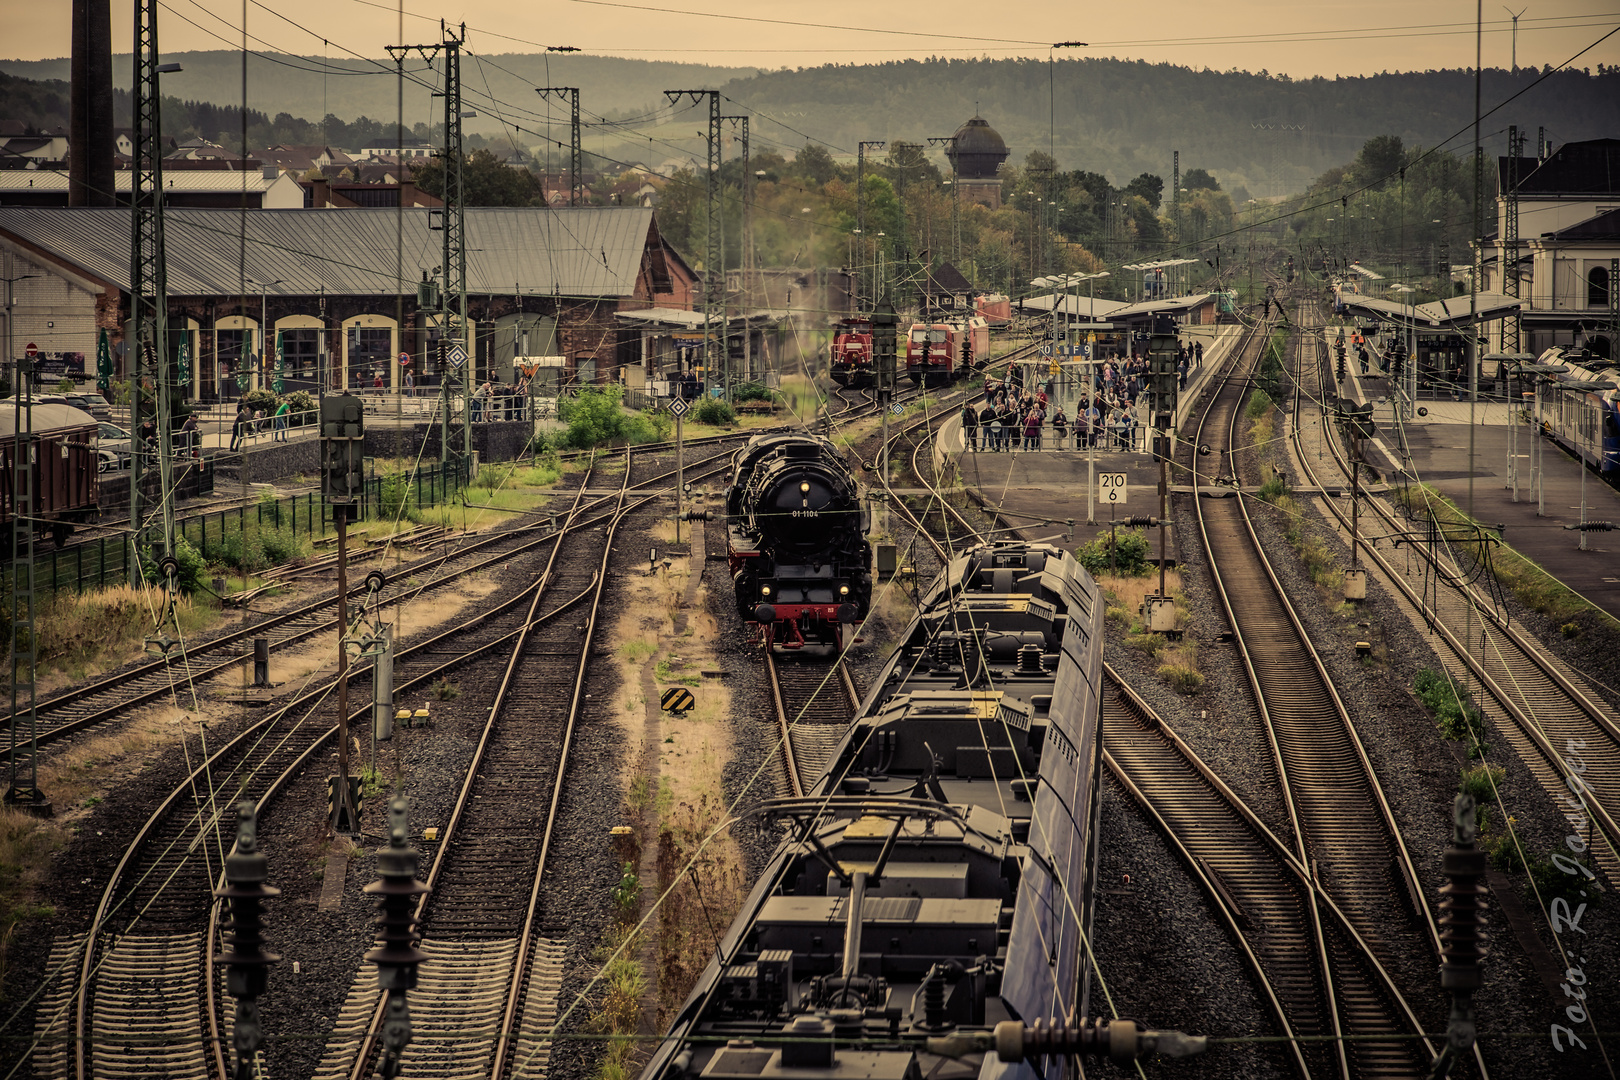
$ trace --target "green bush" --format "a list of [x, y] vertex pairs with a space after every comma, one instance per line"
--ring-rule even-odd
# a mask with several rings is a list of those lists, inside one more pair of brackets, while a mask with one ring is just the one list
[[611, 443], [633, 443], [657, 441], [656, 429], [640, 415], [627, 414], [621, 407], [623, 391], [619, 386], [583, 387], [575, 397], [562, 399], [559, 403], [559, 418], [568, 424], [568, 428], [558, 440], [558, 444], [579, 449], [589, 449]]
[[76, 385], [72, 379], [65, 376], [59, 382], [57, 386], [58, 393], [66, 394], [74, 392]]
[[732, 392], [732, 401], [737, 402], [759, 400], [774, 403], [781, 403], [783, 396], [759, 383], [744, 382], [734, 385]]
[[1414, 690], [1419, 698], [1433, 713], [1444, 737], [1468, 742], [1470, 758], [1483, 757], [1489, 750], [1482, 714], [1474, 705], [1471, 697], [1442, 673], [1426, 668], [1418, 673], [1414, 681]]
[[1259, 498], [1269, 503], [1274, 503], [1282, 497], [1290, 494], [1290, 488], [1280, 475], [1273, 474], [1260, 488], [1258, 492]]
[[1474, 767], [1463, 769], [1460, 774], [1459, 791], [1473, 797], [1478, 804], [1485, 804], [1495, 802], [1497, 794], [1505, 777], [1505, 769], [1499, 766], [1483, 764]]
[[694, 412], [695, 421], [715, 426], [728, 426], [736, 422], [736, 414], [731, 404], [721, 399], [707, 398], [698, 404]]
[[1272, 411], [1274, 404], [1272, 397], [1263, 389], [1256, 389], [1250, 396], [1246, 409], [1246, 417], [1252, 421], [1260, 419]]
[[[207, 564], [203, 554], [181, 534], [175, 537], [174, 554], [178, 567], [176, 582], [181, 592], [190, 594], [202, 587], [207, 570]], [[163, 576], [160, 566], [162, 555], [161, 549], [146, 548], [142, 555], [142, 566], [144, 579], [152, 584], [162, 585]]]
[[[1550, 904], [1553, 899], [1562, 897], [1573, 909], [1583, 903], [1591, 907], [1597, 906], [1603, 897], [1599, 883], [1580, 872], [1572, 874], [1566, 873], [1550, 859], [1538, 859], [1530, 863], [1528, 870], [1536, 885], [1542, 904]], [[1587, 860], [1582, 858], [1570, 858], [1571, 862], [1590, 871]]]
[[1149, 544], [1146, 536], [1140, 529], [1132, 529], [1117, 531], [1117, 547], [1114, 541], [1114, 533], [1100, 533], [1096, 539], [1078, 547], [1076, 557], [1087, 571], [1095, 575], [1110, 573], [1110, 555], [1112, 550], [1114, 567], [1113, 574], [1124, 577], [1147, 576], [1152, 570], [1149, 558]]
[[314, 397], [306, 391], [299, 390], [283, 395], [281, 399], [288, 404], [291, 412], [290, 421], [294, 423], [306, 422], [314, 423], [313, 418], [301, 417], [297, 414], [314, 412], [318, 406]]
[[404, 473], [395, 473], [384, 476], [379, 483], [379, 511], [382, 520], [395, 521], [402, 519], [416, 523], [420, 522], [419, 508], [416, 504], [416, 496], [408, 475]]
[[310, 553], [309, 537], [293, 532], [290, 528], [250, 522], [245, 530], [237, 523], [227, 524], [224, 535], [216, 542], [211, 542], [206, 554], [210, 561], [246, 573], [253, 573], [306, 556]]
[[267, 388], [261, 387], [250, 391], [245, 395], [248, 406], [255, 411], [263, 411], [267, 415], [273, 415], [280, 402], [279, 396]]

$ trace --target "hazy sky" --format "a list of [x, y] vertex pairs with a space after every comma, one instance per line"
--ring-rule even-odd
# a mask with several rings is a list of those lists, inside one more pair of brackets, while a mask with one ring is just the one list
[[[410, 43], [434, 39], [439, 18], [468, 24], [470, 48], [483, 53], [530, 51], [546, 46], [573, 46], [590, 53], [738, 66], [795, 67], [833, 63], [856, 64], [927, 55], [975, 56], [1046, 55], [1048, 45], [1059, 40], [1086, 40], [1090, 54], [1307, 76], [1473, 66], [1475, 5], [1464, 0], [1370, 0], [1319, 2], [1244, 0], [1085, 5], [1071, 0], [1024, 0], [998, 4], [972, 0], [694, 0], [679, 11], [635, 0], [405, 0], [404, 37]], [[161, 0], [160, 39], [165, 52], [238, 46], [244, 6], [253, 47], [320, 56], [325, 38], [332, 56], [349, 49], [374, 57], [400, 37], [397, 4], [375, 0]], [[1517, 60], [1522, 66], [1558, 64], [1620, 26], [1620, 0], [1518, 1]], [[0, 56], [19, 59], [57, 58], [70, 52], [69, 0], [0, 0], [7, 37]], [[1500, 3], [1485, 3], [1483, 56], [1486, 67], [1507, 67], [1513, 42], [1509, 14]], [[1620, 32], [1575, 61], [1577, 67], [1620, 63]], [[130, 50], [132, 4], [113, 3], [115, 50]]]

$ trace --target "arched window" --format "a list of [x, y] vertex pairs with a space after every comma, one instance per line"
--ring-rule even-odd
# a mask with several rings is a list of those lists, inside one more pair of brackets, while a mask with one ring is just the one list
[[1603, 266], [1596, 266], [1589, 270], [1587, 281], [1587, 307], [1607, 308], [1609, 304], [1609, 291], [1611, 287], [1609, 269]]

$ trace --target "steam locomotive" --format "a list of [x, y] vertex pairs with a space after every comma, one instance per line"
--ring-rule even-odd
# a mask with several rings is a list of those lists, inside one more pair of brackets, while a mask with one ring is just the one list
[[838, 645], [842, 639], [841, 627], [861, 621], [869, 611], [871, 596], [871, 548], [864, 537], [870, 525], [861, 507], [857, 480], [830, 439], [800, 434], [772, 434], [755, 437], [734, 457], [732, 482], [727, 493], [728, 558], [739, 615], [755, 629], [756, 638], [768, 647], [800, 648], [811, 643]]
[[1103, 600], [1093, 578], [1067, 553], [1047, 544], [983, 545], [955, 559], [924, 597], [918, 614], [818, 783], [804, 798], [767, 801], [755, 815], [787, 825], [785, 838], [642, 1074], [642, 1080], [756, 1080], [760, 1077], [838, 1080], [1058, 1080], [1067, 1074], [1063, 1057], [1005, 1062], [980, 1041], [958, 1058], [935, 1055], [943, 1036], [984, 1034], [1010, 1018], [1032, 1023], [1088, 1013], [1091, 974], [1080, 944], [1091, 931], [1098, 836]]

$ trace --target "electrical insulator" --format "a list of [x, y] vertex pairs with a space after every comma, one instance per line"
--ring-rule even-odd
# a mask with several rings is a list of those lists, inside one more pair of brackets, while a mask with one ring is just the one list
[[1442, 869], [1448, 883], [1441, 888], [1439, 931], [1441, 942], [1441, 986], [1452, 993], [1452, 1007], [1448, 1026], [1446, 1054], [1461, 1056], [1471, 1049], [1476, 1038], [1471, 996], [1482, 984], [1481, 960], [1485, 954], [1484, 914], [1486, 889], [1480, 883], [1486, 872], [1487, 856], [1476, 844], [1475, 798], [1459, 793], [1454, 800], [1454, 843], [1442, 853]]
[[927, 1039], [928, 1052], [948, 1057], [960, 1057], [970, 1053], [994, 1052], [1002, 1063], [1016, 1063], [1047, 1058], [1080, 1056], [1107, 1057], [1120, 1066], [1154, 1054], [1174, 1059], [1204, 1053], [1208, 1044], [1207, 1036], [1192, 1036], [1176, 1031], [1158, 1031], [1139, 1028], [1134, 1021], [1086, 1018], [1079, 1020], [1036, 1021], [1028, 1025], [1018, 1021], [1000, 1021], [992, 1033], [963, 1032]]
[[420, 941], [419, 921], [413, 913], [416, 898], [431, 890], [415, 877], [419, 854], [409, 843], [406, 798], [397, 795], [389, 805], [389, 846], [377, 855], [379, 880], [366, 885], [363, 892], [380, 897], [378, 925], [383, 946], [367, 953], [364, 958], [378, 967], [378, 987], [387, 994], [383, 1027], [384, 1075], [397, 1075], [398, 1060], [411, 1038], [407, 993], [417, 985], [418, 966], [427, 956], [415, 947]]
[[280, 956], [265, 951], [261, 907], [263, 901], [279, 895], [279, 890], [264, 884], [267, 877], [267, 858], [256, 849], [256, 805], [249, 800], [238, 804], [238, 832], [235, 846], [224, 862], [225, 887], [214, 891], [214, 896], [229, 903], [223, 953], [213, 962], [227, 967], [226, 990], [237, 1000], [233, 1040], [236, 1057], [232, 1080], [247, 1080], [257, 1074], [256, 1058], [263, 1034], [256, 1000], [266, 989], [269, 965], [279, 962]]
[[1343, 381], [1347, 376], [1346, 363], [1347, 355], [1345, 347], [1341, 340], [1336, 346], [1337, 376], [1338, 381]]

